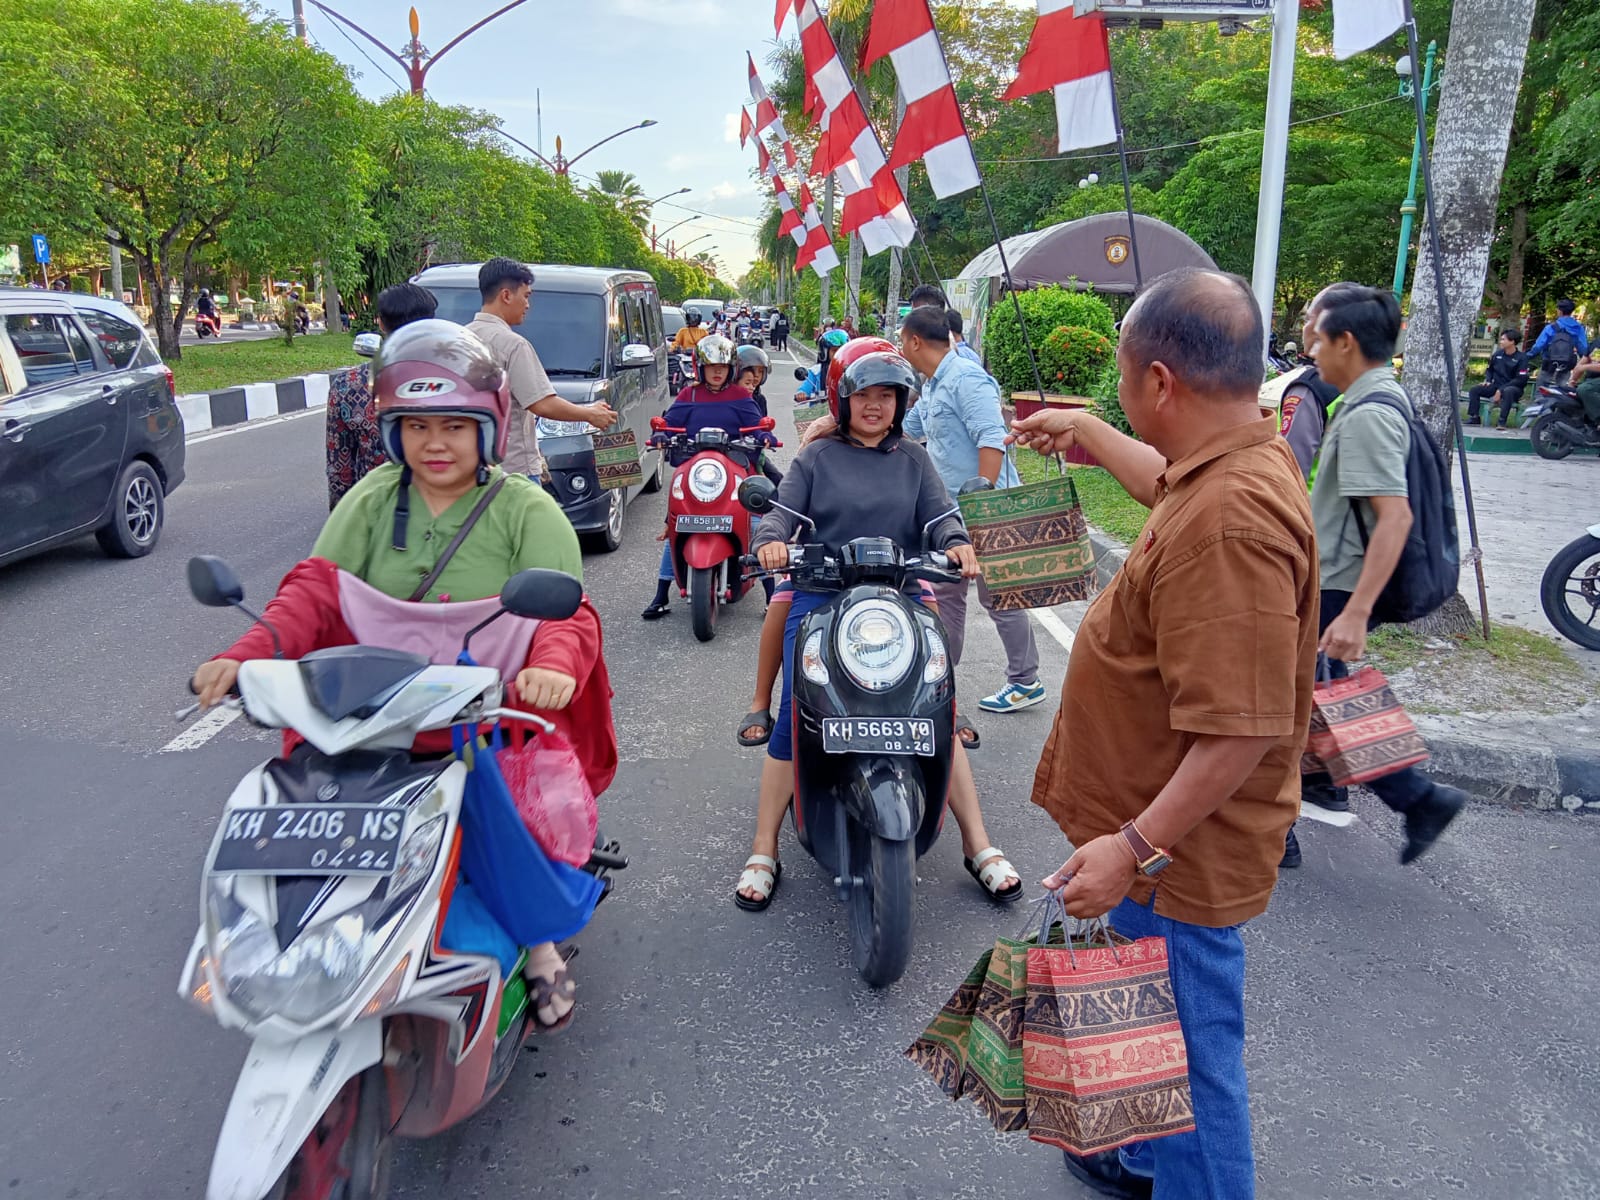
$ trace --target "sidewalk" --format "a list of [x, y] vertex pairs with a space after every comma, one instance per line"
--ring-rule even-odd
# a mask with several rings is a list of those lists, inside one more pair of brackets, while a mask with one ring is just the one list
[[[1569, 680], [1561, 692], [1600, 698], [1600, 655], [1557, 636], [1540, 607], [1539, 586], [1546, 565], [1555, 552], [1600, 518], [1600, 458], [1577, 456], [1558, 462], [1488, 453], [1468, 455], [1491, 620], [1519, 626], [1554, 640], [1582, 673], [1575, 687]], [[1426, 738], [1432, 757], [1429, 772], [1468, 791], [1483, 802], [1600, 814], [1600, 699], [1591, 699], [1576, 710], [1537, 716], [1526, 711], [1431, 711], [1439, 697], [1411, 679], [1409, 670], [1390, 678]], [[1100, 586], [1107, 585], [1127, 554], [1126, 546], [1092, 526]], [[1053, 610], [1062, 623], [1075, 632], [1088, 604], [1071, 604]], [[1463, 553], [1469, 545], [1459, 469], [1455, 471], [1458, 519]], [[1475, 571], [1464, 564], [1460, 588], [1475, 611], [1477, 606]]]

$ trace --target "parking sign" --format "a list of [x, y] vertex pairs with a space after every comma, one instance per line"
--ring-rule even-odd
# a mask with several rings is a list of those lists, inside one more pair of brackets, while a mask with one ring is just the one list
[[49, 244], [45, 235], [35, 233], [32, 237], [33, 251], [36, 263], [43, 265], [51, 262]]

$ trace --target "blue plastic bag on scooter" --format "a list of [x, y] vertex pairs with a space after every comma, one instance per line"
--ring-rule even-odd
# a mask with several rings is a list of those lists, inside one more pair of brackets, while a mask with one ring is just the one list
[[478, 744], [471, 726], [456, 726], [451, 733], [456, 755], [468, 766], [462, 809], [461, 869], [488, 911], [519, 945], [530, 946], [570, 939], [588, 923], [605, 885], [588, 873], [549, 858], [525, 826], [495, 759], [502, 745], [499, 728], [494, 731], [487, 750]]

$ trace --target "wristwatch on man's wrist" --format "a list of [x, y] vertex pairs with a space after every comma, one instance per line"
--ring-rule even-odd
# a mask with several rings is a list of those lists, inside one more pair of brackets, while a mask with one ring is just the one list
[[1133, 821], [1130, 820], [1121, 827], [1120, 833], [1132, 851], [1139, 872], [1148, 877], [1154, 877], [1172, 863], [1171, 855], [1165, 850], [1152, 845], [1138, 831]]

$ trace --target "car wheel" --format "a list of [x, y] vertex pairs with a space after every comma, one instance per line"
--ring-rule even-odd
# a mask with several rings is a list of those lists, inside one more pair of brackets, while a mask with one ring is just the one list
[[655, 469], [650, 477], [646, 479], [643, 485], [643, 493], [652, 494], [659, 492], [665, 485], [669, 472], [665, 451], [660, 451]]
[[154, 549], [159, 538], [164, 516], [163, 489], [159, 478], [151, 466], [143, 461], [133, 461], [126, 466], [118, 482], [111, 519], [95, 533], [100, 546], [109, 556], [125, 558], [143, 557]]
[[626, 488], [611, 489], [609, 494], [610, 498], [605, 527], [597, 532], [585, 535], [586, 547], [596, 552], [609, 553], [614, 552], [621, 546], [624, 526], [624, 515], [626, 504]]

